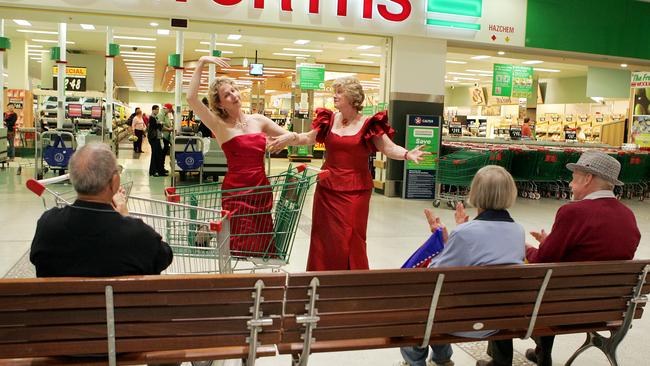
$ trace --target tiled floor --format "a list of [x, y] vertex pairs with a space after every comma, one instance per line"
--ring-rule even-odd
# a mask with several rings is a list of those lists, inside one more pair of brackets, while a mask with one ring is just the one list
[[[18, 161], [0, 172], [0, 226], [2, 230], [0, 237], [0, 276], [22, 277], [33, 275], [28, 259], [27, 253], [35, 228], [37, 219], [44, 210], [41, 200], [25, 188], [25, 181], [33, 175], [33, 169], [25, 167], [21, 175], [16, 175]], [[372, 268], [397, 268], [427, 238], [427, 225], [422, 212], [424, 208], [432, 207], [429, 201], [409, 201], [373, 194], [368, 229], [368, 244], [369, 260]], [[141, 196], [162, 197], [162, 189], [169, 184], [170, 178], [150, 177], [146, 174], [150, 156], [146, 153], [137, 158], [125, 147], [120, 154], [120, 162], [125, 168], [124, 179], [133, 182], [133, 194]], [[398, 349], [384, 349], [367, 351], [314, 354], [310, 360], [310, 365], [395, 365], [401, 358]], [[626, 366], [650, 365], [650, 348], [647, 340], [650, 333], [650, 316], [646, 315], [643, 319], [638, 320], [619, 349], [619, 363]], [[543, 228], [550, 230], [555, 212], [563, 202], [554, 200], [535, 201], [520, 199], [511, 211], [513, 217], [529, 231]], [[291, 263], [284, 268], [290, 272], [302, 271], [305, 267], [309, 242], [309, 231], [312, 223], [311, 210], [311, 194], [307, 200], [291, 257]], [[642, 240], [636, 258], [650, 258], [650, 202], [624, 201], [635, 212], [642, 235]], [[454, 347], [454, 360], [458, 366], [474, 365], [476, 359], [484, 355], [485, 342], [477, 342]], [[583, 335], [558, 336], [554, 350], [555, 365], [561, 365], [584, 340]], [[579, 366], [609, 365], [604, 356], [594, 349], [584, 353], [573, 365]], [[532, 341], [515, 340], [516, 365], [526, 365], [522, 355], [525, 350], [533, 345]], [[286, 355], [272, 358], [259, 359], [258, 364], [264, 366], [287, 365], [291, 362]], [[444, 209], [435, 210], [447, 224], [453, 222], [452, 210]], [[281, 171], [289, 163], [285, 160], [273, 160], [272, 172]], [[532, 243], [534, 239], [529, 235], [527, 240]], [[234, 365], [238, 363], [233, 361], [225, 364]], [[612, 230], [616, 230], [616, 225], [612, 222]], [[65, 186], [59, 188], [65, 190], [71, 188]]]

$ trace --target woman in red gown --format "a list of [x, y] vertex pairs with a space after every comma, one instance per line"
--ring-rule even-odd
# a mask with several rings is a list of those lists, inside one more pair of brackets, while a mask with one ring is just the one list
[[369, 155], [379, 150], [393, 160], [422, 161], [422, 156], [430, 154], [422, 151], [422, 145], [410, 151], [393, 143], [394, 130], [389, 126], [386, 112], [380, 112], [371, 117], [363, 119], [360, 113], [365, 96], [361, 85], [356, 78], [341, 78], [334, 82], [334, 104], [339, 112], [335, 113], [327, 109], [317, 109], [311, 132], [292, 136], [286, 135], [274, 139], [269, 148], [276, 149], [286, 145], [307, 145], [316, 142], [324, 143], [326, 148], [326, 160], [321, 168], [331, 171], [329, 178], [318, 182], [314, 198], [312, 220], [311, 242], [307, 266], [307, 271], [325, 270], [369, 269], [366, 248], [366, 231], [369, 208], [369, 203], [373, 185], [368, 163]]
[[222, 186], [223, 190], [236, 190], [224, 194], [221, 206], [232, 214], [230, 222], [230, 246], [232, 255], [241, 257], [273, 255], [276, 251], [273, 242], [273, 224], [271, 212], [273, 204], [272, 190], [268, 187], [254, 188], [269, 185], [264, 166], [264, 159], [266, 147], [266, 136], [278, 136], [289, 133], [268, 118], [258, 114], [245, 114], [241, 109], [241, 96], [232, 79], [222, 77], [216, 78], [209, 87], [208, 96], [209, 106], [205, 106], [198, 97], [202, 71], [206, 63], [214, 63], [223, 67], [229, 66], [225, 60], [219, 57], [203, 56], [198, 61], [187, 92], [187, 100], [194, 112], [214, 134], [228, 160], [228, 170]]

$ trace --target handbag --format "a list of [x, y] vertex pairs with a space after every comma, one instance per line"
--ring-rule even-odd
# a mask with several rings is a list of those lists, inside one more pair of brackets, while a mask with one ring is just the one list
[[202, 151], [197, 151], [196, 144], [196, 140], [188, 139], [182, 152], [175, 152], [176, 161], [178, 165], [183, 171], [199, 169], [203, 164], [204, 156]]
[[434, 257], [438, 255], [444, 249], [444, 245], [442, 233], [442, 229], [438, 228], [408, 259], [402, 266], [401, 268], [427, 268]]

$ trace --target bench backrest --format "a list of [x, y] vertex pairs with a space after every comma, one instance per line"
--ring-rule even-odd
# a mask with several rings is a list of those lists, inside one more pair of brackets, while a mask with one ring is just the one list
[[[532, 323], [533, 335], [550, 334], [600, 328], [604, 329], [616, 322], [620, 324], [641, 274], [650, 261], [617, 261], [613, 262], [600, 262], [483, 267], [339, 272], [317, 272], [289, 275], [282, 344], [301, 343], [305, 327], [300, 322], [308, 315], [310, 286], [314, 278], [318, 279], [316, 307], [319, 319], [313, 333], [316, 349], [319, 342], [399, 337], [406, 344], [415, 344], [422, 341], [432, 309], [434, 309], [431, 341], [451, 332], [503, 329], [512, 337], [525, 337]], [[441, 284], [438, 299], [433, 299], [437, 284]], [[648, 294], [650, 287], [646, 281], [641, 294]], [[636, 311], [635, 317], [641, 317], [642, 303]], [[534, 323], [530, 322], [538, 302], [537, 313]], [[547, 276], [546, 287], [540, 299], [540, 291]], [[393, 342], [383, 346], [396, 346]], [[383, 347], [380, 342], [374, 346]]]
[[264, 327], [258, 338], [258, 344], [271, 345], [278, 343], [280, 339], [282, 309], [286, 276], [282, 274], [254, 275], [153, 276], [95, 279], [72, 279], [68, 278], [0, 280], [0, 354], [2, 358], [42, 356], [102, 354], [108, 353], [107, 330], [107, 305], [106, 286], [112, 287], [116, 353], [121, 353], [237, 346], [248, 346], [246, 339], [251, 334], [247, 322], [252, 319], [251, 309], [254, 305], [257, 281], [263, 281], [261, 310], [264, 317], [272, 319], [272, 324]]

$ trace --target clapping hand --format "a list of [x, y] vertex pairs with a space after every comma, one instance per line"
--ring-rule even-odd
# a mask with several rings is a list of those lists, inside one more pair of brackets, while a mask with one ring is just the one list
[[455, 221], [457, 225], [468, 222], [469, 220], [469, 216], [465, 213], [465, 208], [462, 202], [458, 202], [456, 206], [455, 213], [454, 212]]
[[115, 210], [124, 216], [128, 216], [127, 200], [125, 188], [121, 186], [118, 190], [114, 195], [112, 199], [112, 205]]
[[433, 154], [430, 152], [422, 151], [422, 149], [426, 147], [425, 145], [421, 145], [407, 152], [406, 156], [406, 160], [409, 160], [414, 162], [417, 164], [425, 158], [423, 156], [429, 155]]
[[540, 246], [543, 244], [546, 239], [548, 235], [545, 231], [546, 230], [542, 229], [541, 232], [530, 232], [531, 235], [539, 242]]
[[213, 63], [222, 67], [230, 67], [230, 66], [226, 60], [230, 60], [227, 58], [218, 57], [212, 56], [203, 56], [198, 60], [200, 61], [209, 63]]
[[439, 228], [443, 229], [442, 230], [443, 242], [446, 243], [448, 239], [448, 231], [445, 225], [441, 221], [439, 217], [435, 216], [431, 209], [426, 208], [424, 211], [427, 220], [430, 227], [431, 232], [433, 233]]

